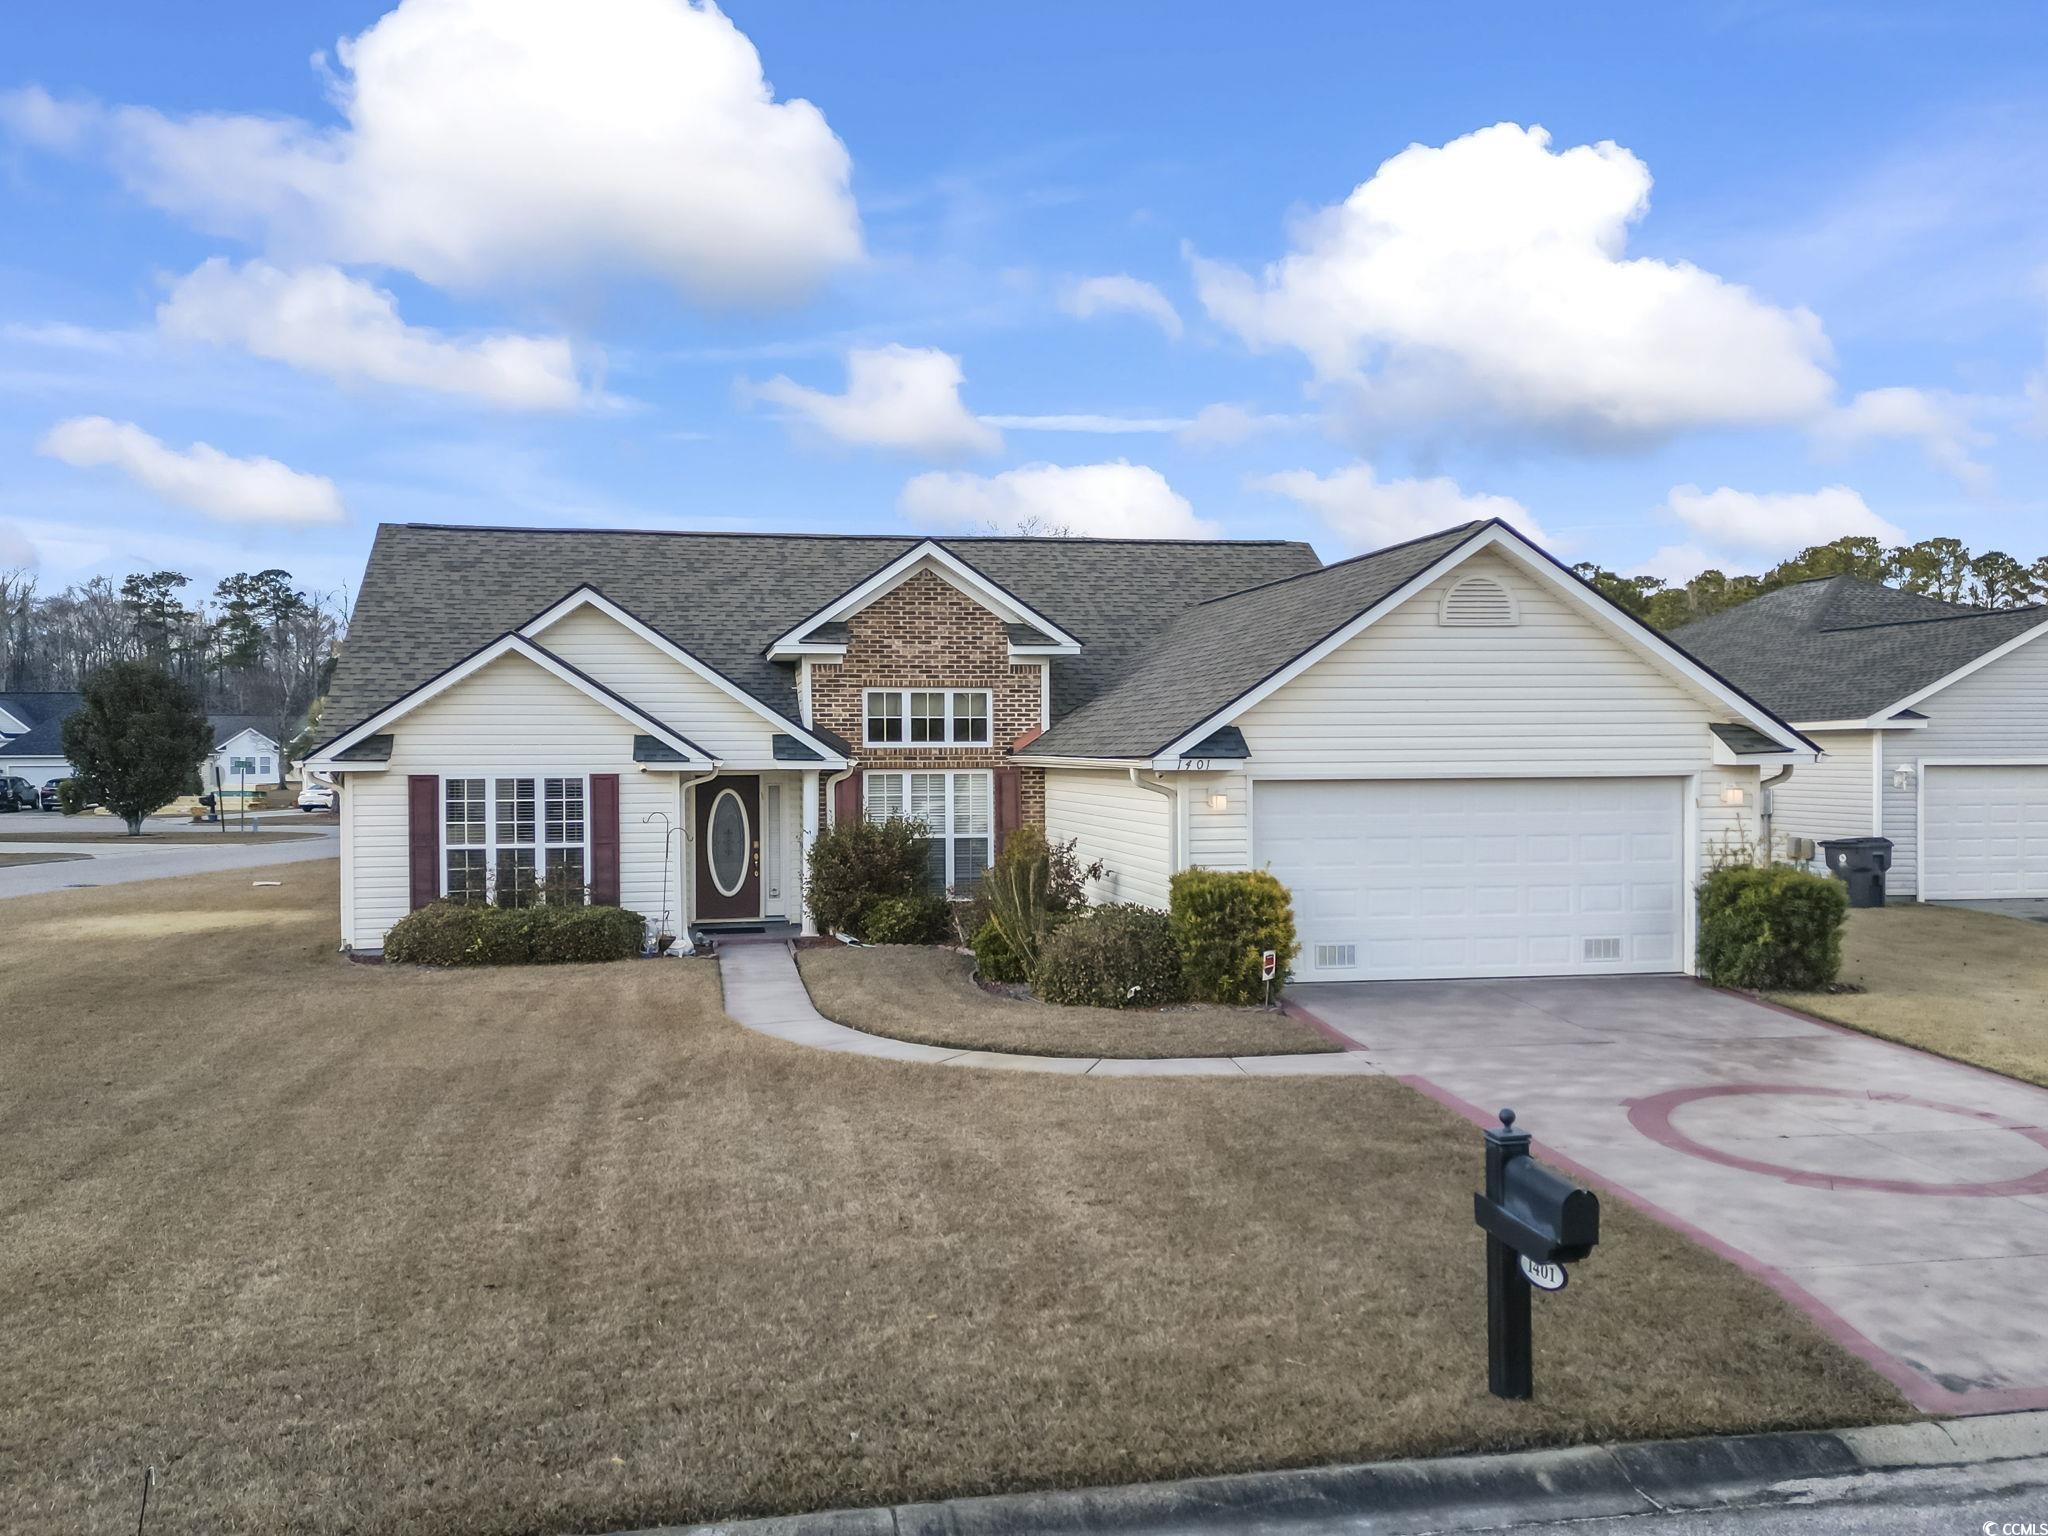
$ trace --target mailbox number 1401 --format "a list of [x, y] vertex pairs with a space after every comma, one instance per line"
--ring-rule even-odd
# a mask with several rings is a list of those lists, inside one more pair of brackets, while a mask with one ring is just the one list
[[1562, 1264], [1536, 1262], [1525, 1256], [1521, 1256], [1519, 1262], [1521, 1270], [1532, 1286], [1548, 1292], [1563, 1291], [1568, 1281], [1568, 1273]]

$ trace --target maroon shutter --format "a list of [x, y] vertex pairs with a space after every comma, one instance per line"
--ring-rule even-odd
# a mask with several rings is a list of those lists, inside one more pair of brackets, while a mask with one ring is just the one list
[[415, 911], [435, 901], [440, 893], [440, 835], [439, 818], [440, 782], [435, 775], [412, 775], [408, 777], [409, 863], [410, 907]]
[[1022, 823], [1021, 770], [1014, 767], [1005, 767], [994, 770], [994, 810], [995, 852], [999, 854], [1009, 836]]
[[590, 844], [591, 848], [590, 899], [594, 904], [612, 906], [620, 905], [621, 878], [619, 796], [621, 778], [616, 774], [594, 774], [590, 782]]
[[862, 772], [856, 768], [836, 784], [834, 792], [834, 824], [848, 823], [860, 819], [862, 807]]

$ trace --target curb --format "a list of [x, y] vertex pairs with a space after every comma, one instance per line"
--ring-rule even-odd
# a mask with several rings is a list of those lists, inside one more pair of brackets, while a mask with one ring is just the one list
[[1803, 1431], [1365, 1464], [1081, 1490], [992, 1496], [696, 1526], [651, 1528], [622, 1536], [1047, 1536], [1070, 1532], [1165, 1533], [1269, 1531], [1337, 1522], [1358, 1536], [1400, 1536], [1664, 1512], [1829, 1501], [1822, 1483], [1914, 1469], [1967, 1467], [2048, 1456], [2048, 1411], [1829, 1431]]

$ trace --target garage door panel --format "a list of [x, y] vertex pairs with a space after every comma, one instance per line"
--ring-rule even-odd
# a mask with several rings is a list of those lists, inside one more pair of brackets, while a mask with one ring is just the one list
[[1964, 899], [2048, 895], [2048, 765], [1932, 765], [1925, 769], [1922, 894], [1934, 898]]
[[1261, 782], [1253, 798], [1257, 857], [1294, 891], [1304, 980], [1669, 972], [1682, 968], [1683, 781], [1646, 780], [1536, 780]]

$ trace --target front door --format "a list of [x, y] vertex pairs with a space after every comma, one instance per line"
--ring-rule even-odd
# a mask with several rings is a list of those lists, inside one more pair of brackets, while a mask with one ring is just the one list
[[757, 776], [720, 777], [696, 786], [696, 838], [698, 849], [695, 912], [699, 920], [712, 921], [759, 918], [761, 914], [761, 861], [760, 782]]

